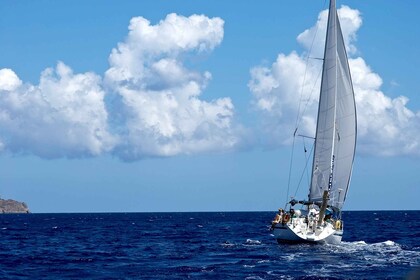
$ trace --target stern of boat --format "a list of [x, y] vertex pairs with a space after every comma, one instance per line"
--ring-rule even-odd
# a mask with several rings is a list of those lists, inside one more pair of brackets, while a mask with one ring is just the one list
[[326, 222], [319, 226], [311, 226], [306, 223], [305, 218], [292, 218], [289, 222], [285, 223], [277, 223], [273, 224], [271, 230], [274, 237], [278, 243], [315, 243], [338, 244], [341, 242], [343, 231], [342, 227], [335, 224], [330, 223]]

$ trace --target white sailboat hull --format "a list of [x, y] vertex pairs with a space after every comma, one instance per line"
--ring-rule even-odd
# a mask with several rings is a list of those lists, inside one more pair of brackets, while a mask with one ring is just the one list
[[294, 219], [294, 221], [285, 224], [279, 223], [273, 226], [272, 233], [279, 243], [315, 243], [338, 244], [341, 242], [343, 231], [342, 229], [335, 229], [333, 225], [329, 223], [325, 223], [324, 225], [315, 227], [314, 228], [310, 227], [301, 219]]

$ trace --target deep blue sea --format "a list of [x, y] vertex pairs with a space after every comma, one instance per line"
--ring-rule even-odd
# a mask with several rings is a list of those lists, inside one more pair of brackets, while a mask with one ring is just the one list
[[[343, 242], [339, 245], [313, 245], [309, 244], [293, 245], [278, 244], [270, 234], [269, 225], [276, 212], [169, 213], [101, 213], [79, 214], [34, 214], [22, 215], [10, 214], [0, 215], [0, 279], [184, 279], [188, 278], [197, 279], [403, 279], [420, 265], [420, 211], [349, 211], [342, 214], [345, 224]], [[412, 279], [420, 279], [419, 273]]]

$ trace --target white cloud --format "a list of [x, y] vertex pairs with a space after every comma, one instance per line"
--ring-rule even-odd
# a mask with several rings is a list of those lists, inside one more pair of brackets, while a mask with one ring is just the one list
[[230, 98], [221, 98], [210, 101], [201, 100], [200, 96], [211, 78], [211, 73], [192, 71], [185, 66], [183, 59], [192, 54], [199, 55], [204, 52], [210, 52], [222, 42], [224, 21], [219, 18], [209, 18], [203, 15], [195, 15], [185, 17], [170, 13], [165, 19], [154, 25], [142, 17], [133, 18], [130, 22], [128, 35], [124, 41], [118, 44], [109, 57], [110, 68], [106, 71], [104, 79], [93, 73], [74, 74], [72, 70], [62, 62], [58, 63], [56, 68], [43, 71], [38, 85], [23, 83], [12, 69], [0, 69], [0, 150], [21, 154], [33, 154], [46, 158], [95, 156], [107, 153], [111, 153], [126, 160], [135, 160], [146, 157], [159, 156], [167, 156], [233, 149], [238, 145], [242, 128], [234, 122], [234, 107]]
[[[297, 41], [303, 45], [309, 51], [312, 45], [311, 55], [314, 57], [323, 57], [326, 28], [328, 17], [328, 10], [324, 10], [319, 14], [317, 22], [314, 26], [306, 30], [297, 36]], [[357, 38], [356, 33], [362, 24], [362, 20], [360, 12], [349, 7], [343, 5], [338, 11], [341, 26], [344, 40], [347, 50], [349, 54], [354, 54], [357, 50], [354, 44]]]
[[63, 157], [78, 157], [98, 155], [111, 149], [116, 140], [107, 130], [107, 113], [104, 102], [104, 93], [100, 86], [101, 78], [92, 73], [74, 74], [69, 67], [60, 62], [55, 69], [46, 69], [41, 75], [39, 85], [23, 84], [12, 70], [6, 69], [0, 70], [0, 139], [3, 148], [16, 153], [32, 153], [42, 157], [50, 158]]
[[[251, 79], [248, 85], [254, 96], [253, 104], [257, 110], [263, 112], [262, 119], [262, 128], [268, 137], [264, 137], [264, 142], [269, 145], [286, 144], [290, 142], [290, 137], [294, 130], [297, 112], [299, 109], [299, 99], [301, 92], [303, 93], [302, 102], [307, 103], [310, 109], [308, 113], [315, 113], [317, 93], [313, 94], [314, 84], [317, 79], [319, 73], [313, 69], [314, 65], [311, 66], [311, 71], [307, 71], [304, 86], [304, 91], [302, 91], [302, 86], [305, 74], [305, 62], [295, 51], [287, 55], [279, 54], [275, 62], [269, 67], [256, 67], [251, 70]], [[313, 135], [315, 130], [315, 122], [313, 118], [305, 116], [302, 120], [302, 131], [304, 134]]]
[[208, 102], [199, 98], [211, 78], [211, 74], [207, 72], [201, 73], [187, 69], [183, 63], [184, 53], [210, 51], [220, 44], [223, 38], [223, 20], [199, 15], [187, 17], [171, 14], [154, 26], [142, 17], [133, 18], [130, 23], [128, 37], [113, 50], [109, 58], [110, 68], [106, 73], [105, 79], [108, 86], [118, 94], [120, 109], [123, 113], [124, 142], [116, 150], [120, 157], [130, 160], [150, 156], [169, 156], [179, 154], [187, 154], [208, 151], [217, 151], [231, 149], [239, 143], [238, 133], [240, 128], [233, 123], [234, 107], [230, 98], [222, 98]]
[[[280, 54], [275, 62], [269, 67], [259, 66], [251, 69], [251, 79], [249, 83], [249, 87], [254, 97], [253, 102], [257, 110], [263, 113], [263, 127], [266, 134], [266, 138], [271, 139], [271, 144], [284, 144], [289, 142], [294, 131], [295, 121], [299, 108], [299, 99], [301, 99], [300, 115], [301, 113], [300, 133], [314, 136], [315, 126], [315, 119], [319, 94], [320, 71], [321, 67], [320, 62], [310, 59], [305, 73], [306, 55], [312, 44], [312, 38], [316, 33], [316, 37], [310, 57], [322, 57], [327, 17], [327, 11], [322, 11], [319, 15], [316, 25], [306, 30], [297, 37], [298, 42], [302, 44], [306, 50], [299, 56], [295, 51], [288, 55]], [[378, 74], [374, 73], [361, 57], [354, 57], [349, 59], [355, 93], [358, 116], [358, 152], [385, 155], [420, 155], [420, 112], [414, 112], [407, 107], [408, 97], [401, 96], [393, 99], [381, 91], [382, 80]], [[357, 56], [357, 49], [354, 44], [357, 38], [356, 34], [362, 23], [360, 12], [343, 5], [338, 11], [340, 18], [345, 42], [350, 55]], [[304, 87], [302, 92], [303, 77], [306, 77]]]
[[131, 18], [128, 35], [124, 42], [119, 43], [117, 48], [113, 49], [109, 59], [111, 67], [106, 73], [108, 80], [116, 82], [120, 81], [142, 82], [142, 79], [148, 79], [153, 78], [153, 73], [149, 72], [150, 63], [155, 63], [160, 58], [176, 58], [181, 53], [192, 51], [202, 52], [212, 50], [221, 43], [224, 33], [223, 25], [224, 21], [219, 18], [209, 18], [203, 15], [193, 15], [189, 17], [185, 17], [174, 14], [169, 14], [166, 18], [154, 26], [146, 19], [142, 17]]
[[358, 147], [361, 152], [385, 155], [420, 155], [420, 112], [416, 113], [407, 108], [408, 98], [404, 96], [393, 98], [386, 96], [380, 89], [382, 82], [381, 78], [368, 67], [361, 57], [350, 60], [350, 67], [353, 69], [352, 74], [356, 99], [358, 119], [358, 130], [360, 142], [361, 143]]
[[21, 86], [22, 82], [18, 77], [11, 69], [5, 69], [0, 69], [0, 90], [8, 91], [12, 91]]

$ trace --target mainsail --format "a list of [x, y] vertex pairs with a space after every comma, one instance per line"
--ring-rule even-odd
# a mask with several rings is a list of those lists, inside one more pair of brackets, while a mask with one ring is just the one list
[[311, 183], [309, 197], [309, 201], [321, 201], [324, 190], [328, 190], [330, 199], [328, 204], [340, 209], [343, 207], [350, 181], [355, 151], [356, 137], [356, 112], [354, 95], [345, 46], [336, 9], [335, 0], [330, 2], [324, 57], [317, 125]]

